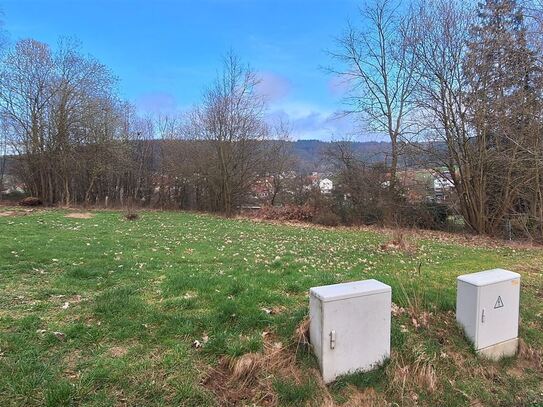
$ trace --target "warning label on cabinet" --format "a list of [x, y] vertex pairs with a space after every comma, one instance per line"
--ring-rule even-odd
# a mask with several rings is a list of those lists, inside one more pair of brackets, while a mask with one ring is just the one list
[[502, 302], [501, 296], [498, 296], [497, 300], [495, 304], [494, 309], [500, 308], [504, 307], [503, 300]]

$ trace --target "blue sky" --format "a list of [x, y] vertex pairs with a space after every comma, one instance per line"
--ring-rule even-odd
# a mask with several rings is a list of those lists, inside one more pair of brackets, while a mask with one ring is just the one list
[[348, 19], [356, 18], [358, 2], [354, 0], [68, 0], [0, 0], [0, 7], [4, 13], [5, 25], [12, 41], [22, 38], [31, 37], [54, 45], [60, 36], [74, 36], [80, 40], [84, 51], [96, 57], [112, 69], [120, 80], [119, 86], [121, 95], [136, 104], [140, 111], [155, 113], [186, 110], [198, 102], [204, 89], [213, 79], [220, 67], [222, 56], [231, 48], [251, 65], [262, 77], [261, 91], [270, 97], [270, 116], [288, 118], [293, 130], [293, 138], [316, 138], [323, 139], [340, 138], [356, 130], [352, 119], [334, 119], [335, 113], [341, 109], [342, 85], [321, 67], [332, 63], [325, 50], [334, 48], [334, 38], [341, 34]]

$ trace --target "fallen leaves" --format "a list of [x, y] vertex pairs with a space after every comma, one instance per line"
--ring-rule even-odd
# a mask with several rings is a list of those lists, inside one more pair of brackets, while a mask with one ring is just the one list
[[265, 314], [270, 315], [276, 315], [281, 313], [285, 311], [286, 309], [286, 307], [282, 306], [274, 306], [270, 308], [264, 307], [261, 308], [261, 309]]
[[391, 307], [391, 311], [392, 315], [396, 317], [404, 314], [405, 313], [405, 309], [402, 307], [401, 307], [394, 303], [392, 303]]
[[195, 339], [192, 343], [192, 347], [196, 349], [200, 349], [201, 348], [206, 344], [207, 344], [209, 340], [209, 337], [206, 332], [202, 336], [201, 340]]
[[430, 324], [430, 319], [433, 313], [425, 311], [415, 312], [414, 310], [410, 310], [409, 314], [411, 318], [411, 322], [415, 328], [415, 329], [422, 328], [429, 328]]

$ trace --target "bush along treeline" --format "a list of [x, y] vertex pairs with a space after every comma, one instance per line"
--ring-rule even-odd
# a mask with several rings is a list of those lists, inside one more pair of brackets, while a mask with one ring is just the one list
[[[141, 117], [130, 104], [119, 99], [115, 76], [100, 61], [82, 53], [76, 41], [62, 40], [54, 47], [28, 38], [4, 49], [0, 70], [1, 153], [10, 156], [9, 172], [22, 182], [27, 193], [49, 204], [128, 205], [191, 209], [233, 214], [245, 208], [261, 209], [260, 215], [266, 218], [312, 221], [323, 224], [381, 224], [437, 228], [463, 227], [476, 233], [543, 240], [543, 138], [542, 105], [543, 9], [539, 1], [489, 0], [476, 4], [453, 0], [415, 0], [399, 5], [393, 0], [376, 0], [364, 4], [330, 51], [330, 73], [343, 79], [348, 91], [345, 100], [345, 113], [357, 118], [372, 133], [388, 136], [389, 142], [383, 163], [363, 159], [348, 141], [331, 143], [318, 160], [335, 187], [324, 194], [297, 163], [291, 149], [288, 124], [269, 122], [266, 99], [258, 91], [259, 76], [233, 53], [227, 54], [215, 81], [209, 85], [198, 105], [181, 115]], [[413, 169], [430, 171], [437, 180], [451, 186], [446, 198], [413, 193]], [[0, 184], [5, 180], [5, 159], [0, 166]]]

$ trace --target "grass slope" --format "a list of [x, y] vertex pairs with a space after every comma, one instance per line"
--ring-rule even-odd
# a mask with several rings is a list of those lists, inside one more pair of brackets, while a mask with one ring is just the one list
[[[0, 406], [126, 405], [164, 406], [251, 405], [340, 405], [511, 406], [543, 406], [543, 317], [542, 250], [501, 247], [471, 247], [452, 242], [411, 237], [411, 251], [379, 249], [391, 236], [371, 231], [333, 230], [275, 225], [175, 212], [141, 212], [139, 221], [125, 221], [119, 212], [99, 211], [91, 218], [66, 218], [62, 210], [37, 211], [21, 216], [13, 209], [0, 218]], [[315, 357], [292, 337], [307, 313], [307, 289], [313, 286], [375, 277], [393, 287], [394, 313], [392, 331], [393, 358], [377, 371], [349, 376], [326, 388], [320, 383]], [[522, 350], [518, 357], [495, 363], [477, 359], [454, 322], [456, 275], [496, 267], [509, 268], [522, 274], [521, 323]]]

